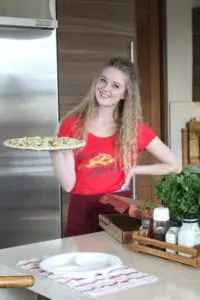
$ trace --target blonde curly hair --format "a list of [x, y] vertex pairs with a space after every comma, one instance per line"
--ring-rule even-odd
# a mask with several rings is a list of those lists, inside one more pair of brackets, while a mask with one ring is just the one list
[[[117, 129], [116, 136], [116, 156], [120, 157], [121, 166], [126, 174], [136, 161], [138, 152], [137, 145], [138, 135], [137, 137], [138, 129], [137, 131], [138, 125], [142, 119], [140, 95], [138, 85], [138, 76], [136, 68], [128, 59], [120, 57], [116, 57], [108, 60], [104, 65], [103, 70], [112, 67], [117, 69], [124, 73], [126, 77], [126, 84], [125, 101], [120, 101], [114, 116], [114, 121], [115, 119]], [[76, 138], [86, 138], [88, 134], [91, 120], [98, 111], [98, 104], [95, 95], [95, 88], [99, 78], [99, 75], [93, 82], [87, 94], [80, 103], [64, 116], [64, 118], [71, 116], [79, 116], [75, 125], [77, 129], [76, 134]]]

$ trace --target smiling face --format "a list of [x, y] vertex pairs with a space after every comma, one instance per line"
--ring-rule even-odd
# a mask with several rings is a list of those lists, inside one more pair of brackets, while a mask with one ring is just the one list
[[105, 69], [104, 69], [101, 74], [95, 88], [95, 92], [96, 100], [100, 107], [101, 106], [115, 107], [118, 105], [119, 101], [125, 98], [126, 84], [126, 75], [121, 71], [113, 67], [109, 67]]

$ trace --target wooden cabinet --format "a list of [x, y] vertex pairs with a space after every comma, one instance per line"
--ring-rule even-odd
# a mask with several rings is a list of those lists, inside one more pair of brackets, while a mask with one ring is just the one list
[[[164, 118], [161, 123], [161, 107], [164, 105], [161, 102], [161, 66], [160, 57], [161, 59], [160, 47], [164, 38], [161, 34], [160, 14], [164, 4], [164, 1], [160, 0], [137, 0], [136, 3], [137, 45], [137, 58], [140, 77], [140, 89], [144, 119], [155, 131], [158, 136], [162, 138], [161, 134], [162, 126], [164, 127]], [[138, 199], [145, 200], [150, 200], [157, 201], [154, 189], [152, 186], [152, 176], [137, 176], [137, 193]], [[146, 164], [153, 163], [155, 160], [149, 153], [145, 152], [140, 156], [140, 164]]]
[[[135, 16], [135, 0], [57, 0], [57, 18], [59, 23], [58, 34], [58, 61], [59, 83], [59, 105], [60, 119], [64, 115], [76, 104], [84, 97], [95, 75], [100, 71], [105, 59], [115, 56], [125, 56], [130, 57], [130, 51], [131, 41], [135, 40], [136, 35]], [[68, 203], [68, 195], [62, 192], [62, 197], [64, 224], [66, 220], [66, 214]]]

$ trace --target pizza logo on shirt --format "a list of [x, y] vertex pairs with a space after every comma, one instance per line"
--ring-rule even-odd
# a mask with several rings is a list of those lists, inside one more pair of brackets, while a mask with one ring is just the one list
[[115, 160], [111, 155], [103, 153], [101, 153], [99, 154], [93, 158], [89, 159], [90, 160], [86, 163], [81, 165], [80, 168], [96, 168], [104, 166], [107, 166], [112, 164], [116, 161]]

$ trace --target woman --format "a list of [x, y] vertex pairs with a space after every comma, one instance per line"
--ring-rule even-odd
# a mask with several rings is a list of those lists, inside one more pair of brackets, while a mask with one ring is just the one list
[[[69, 150], [63, 151], [52, 151], [51, 156], [55, 172], [60, 184], [64, 190], [71, 193], [71, 199], [69, 209], [67, 229], [65, 236], [70, 236], [95, 232], [99, 230], [98, 221], [98, 214], [113, 212], [113, 209], [108, 205], [99, 204], [100, 197], [106, 193], [116, 193], [122, 195], [131, 197], [131, 193], [129, 187], [132, 176], [137, 174], [161, 175], [180, 171], [180, 165], [171, 151], [142, 120], [141, 113], [140, 94], [139, 96], [137, 73], [135, 67], [129, 60], [122, 58], [112, 58], [105, 65], [101, 73], [94, 81], [87, 95], [82, 102], [64, 117], [60, 125], [58, 132], [58, 137], [65, 136], [74, 137], [86, 140], [86, 146], [82, 149], [74, 151]], [[161, 162], [156, 164], [146, 165], [136, 165], [137, 156], [140, 152], [145, 150], [149, 151]]]

